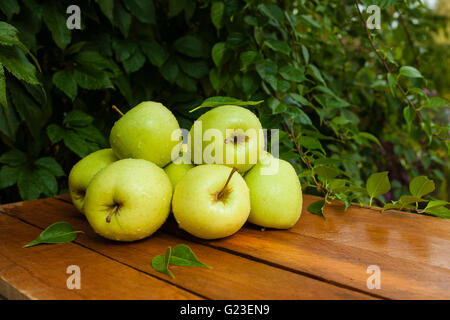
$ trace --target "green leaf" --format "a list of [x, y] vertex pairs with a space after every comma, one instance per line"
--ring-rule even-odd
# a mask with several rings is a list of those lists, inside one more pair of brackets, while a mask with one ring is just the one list
[[284, 53], [282, 54], [289, 55], [290, 53], [290, 48], [288, 44], [286, 42], [278, 40], [269, 39], [264, 42], [264, 46], [265, 45], [274, 51], [277, 52]]
[[294, 67], [290, 65], [286, 65], [282, 67], [281, 67], [279, 71], [280, 75], [285, 79], [289, 81], [293, 81], [299, 83], [305, 80], [306, 79], [304, 75], [304, 70]]
[[135, 72], [142, 68], [146, 60], [144, 55], [141, 51], [140, 49], [137, 49], [131, 57], [126, 60], [122, 62], [124, 68], [127, 73], [130, 73]]
[[27, 155], [23, 152], [19, 150], [15, 149], [4, 153], [0, 156], [0, 163], [10, 165], [8, 166], [16, 167], [24, 165], [27, 161]]
[[325, 200], [319, 200], [310, 204], [307, 208], [308, 212], [320, 216], [325, 219], [325, 217], [323, 213], [324, 206], [325, 204]]
[[421, 108], [444, 108], [448, 106], [448, 101], [439, 97], [433, 97], [425, 101]]
[[66, 18], [60, 10], [58, 5], [53, 4], [44, 4], [43, 19], [49, 31], [51, 32], [53, 39], [58, 47], [64, 50], [71, 41], [71, 34], [70, 30], [66, 27]]
[[60, 70], [62, 71], [55, 72], [53, 75], [52, 81], [55, 86], [66, 94], [72, 101], [76, 98], [78, 90], [77, 89], [77, 84], [75, 80], [72, 72], [67, 70]]
[[48, 136], [52, 144], [54, 144], [62, 140], [64, 136], [64, 129], [62, 128], [58, 125], [54, 124], [50, 124], [46, 129], [47, 136]]
[[310, 25], [314, 27], [319, 29], [322, 28], [321, 24], [317, 23], [315, 20], [310, 17], [306, 15], [300, 15], [301, 19], [308, 23]]
[[35, 165], [39, 168], [48, 170], [51, 174], [58, 177], [62, 176], [66, 176], [61, 166], [57, 163], [55, 159], [48, 157], [43, 157], [35, 161]]
[[75, 231], [69, 223], [65, 222], [56, 222], [48, 227], [43, 231], [41, 233], [38, 238], [27, 244], [22, 247], [25, 248], [40, 244], [51, 244], [71, 242], [75, 240], [77, 236], [77, 233], [81, 233], [83, 231]]
[[227, 53], [226, 44], [223, 42], [218, 42], [213, 46], [211, 54], [214, 63], [218, 68], [222, 67], [226, 60], [226, 51]]
[[212, 23], [213, 23], [217, 30], [220, 30], [223, 24], [223, 18], [225, 6], [223, 2], [219, 1], [220, 2], [214, 2], [211, 7], [211, 12], [210, 14]]
[[399, 73], [400, 75], [411, 78], [421, 78], [423, 77], [419, 71], [415, 68], [410, 66], [404, 66], [400, 68]]
[[51, 197], [52, 197], [57, 194], [58, 188], [58, 186], [57, 181], [55, 177], [50, 171], [45, 168], [41, 167], [39, 167], [36, 171], [39, 176], [39, 179], [41, 190], [46, 196]]
[[89, 69], [84, 67], [85, 68], [76, 68], [74, 71], [74, 78], [80, 87], [90, 90], [96, 90], [100, 89], [113, 88], [113, 84], [105, 72], [93, 69]]
[[381, 146], [381, 144], [377, 137], [376, 137], [370, 133], [366, 132], [360, 132], [357, 134], [358, 136], [371, 141]]
[[125, 38], [128, 38], [129, 31], [132, 19], [131, 15], [130, 14], [122, 5], [121, 1], [117, 1], [115, 2], [114, 13], [114, 18], [115, 24], [119, 29]]
[[149, 40], [147, 41], [141, 42], [141, 47], [144, 53], [152, 64], [158, 67], [161, 67], [165, 62], [169, 56], [169, 55], [165, 48], [164, 48], [154, 40]]
[[214, 96], [216, 97], [211, 97], [204, 100], [201, 105], [189, 111], [193, 112], [201, 108], [210, 108], [219, 106], [224, 105], [250, 106], [261, 104], [265, 100], [255, 101], [244, 101], [237, 99], [229, 97], [219, 96]]
[[15, 141], [16, 134], [20, 124], [20, 122], [14, 109], [10, 107], [7, 111], [4, 107], [0, 107], [0, 133], [2, 134], [13, 142]]
[[271, 85], [274, 90], [277, 90], [277, 81], [275, 76], [277, 72], [277, 66], [272, 60], [268, 59], [267, 59], [262, 62], [257, 64], [256, 65], [256, 70], [260, 77], [265, 81]]
[[78, 127], [74, 128], [75, 132], [81, 137], [88, 141], [90, 141], [100, 145], [105, 145], [106, 143], [105, 137], [103, 135], [100, 131], [99, 129], [92, 125], [87, 125], [89, 126]]
[[20, 174], [21, 168], [19, 167], [12, 167], [5, 165], [0, 168], [0, 189], [2, 189], [13, 185], [17, 183]]
[[402, 196], [401, 196], [398, 202], [401, 204], [401, 209], [412, 203], [424, 202], [427, 201], [415, 196], [404, 195]]
[[193, 61], [182, 59], [184, 58], [179, 58], [178, 60], [178, 64], [181, 69], [188, 75], [196, 79], [200, 79], [205, 76], [208, 75], [209, 71], [209, 67], [207, 63], [203, 60], [197, 60]]
[[32, 200], [37, 199], [42, 192], [42, 187], [40, 175], [38, 174], [37, 170], [30, 170], [26, 169], [21, 171], [17, 183], [20, 195], [23, 200]]
[[391, 95], [395, 97], [396, 87], [398, 82], [396, 77], [393, 74], [389, 73], [388, 73], [387, 77], [389, 90], [391, 94]]
[[309, 149], [317, 149], [321, 150], [325, 153], [324, 149], [323, 149], [322, 145], [318, 139], [314, 137], [308, 136], [302, 136], [299, 141], [301, 146], [306, 148]]
[[303, 58], [304, 59], [306, 66], [309, 62], [309, 53], [307, 48], [303, 45], [301, 45], [302, 52]]
[[152, 267], [157, 271], [165, 274], [171, 277], [171, 278], [175, 278], [174, 276], [168, 268], [169, 263], [171, 258], [171, 247], [169, 246], [166, 251], [166, 255], [159, 255], [155, 256], [152, 260]]
[[153, 0], [127, 0], [123, 2], [127, 9], [136, 16], [137, 19], [144, 23], [156, 24], [155, 10]]
[[175, 246], [172, 252], [172, 254], [170, 258], [170, 264], [172, 265], [190, 267], [202, 267], [206, 268], [211, 269], [211, 267], [207, 265], [200, 262], [189, 246], [182, 244], [178, 244], [180, 245]]
[[372, 174], [368, 179], [366, 185], [366, 189], [370, 198], [370, 206], [372, 203], [372, 199], [388, 192], [391, 188], [391, 187], [388, 176], [388, 172], [386, 171], [384, 172], [380, 172]]
[[159, 69], [164, 79], [173, 84], [176, 80], [180, 71], [179, 70], [178, 64], [176, 63], [174, 59], [168, 59], [160, 69]]
[[36, 76], [36, 70], [33, 64], [30, 63], [26, 57], [23, 51], [17, 47], [6, 47], [0, 46], [0, 64], [1, 64], [18, 79], [26, 82], [30, 84], [40, 84]]
[[398, 209], [400, 209], [402, 206], [403, 205], [399, 202], [394, 202], [392, 203], [386, 203], [383, 208], [382, 211], [383, 212], [387, 210]]
[[424, 209], [423, 211], [426, 212], [431, 209], [440, 207], [445, 206], [446, 206], [450, 203], [449, 202], [441, 200], [430, 200], [427, 205]]
[[20, 11], [20, 7], [17, 1], [18, 0], [4, 0], [0, 1], [0, 8], [4, 13], [7, 17], [8, 20], [12, 20], [11, 19], [14, 14], [18, 14]]
[[99, 6], [102, 12], [108, 19], [113, 25], [114, 23], [114, 0], [95, 0], [96, 2]]
[[327, 180], [333, 179], [334, 178], [342, 173], [341, 170], [340, 170], [336, 168], [324, 165], [321, 165], [314, 167], [314, 172], [321, 177]]
[[325, 86], [326, 86], [325, 80], [323, 78], [321, 74], [321, 73], [317, 67], [311, 64], [309, 64], [308, 67], [308, 74], [309, 74], [315, 79], [321, 83]]
[[188, 35], [180, 38], [175, 41], [173, 45], [176, 50], [181, 53], [190, 57], [197, 58], [205, 58], [209, 57], [209, 52], [210, 52], [204, 42], [197, 37], [192, 35]]
[[64, 144], [71, 150], [81, 157], [84, 157], [92, 152], [97, 150], [99, 149], [98, 145], [90, 143], [89, 143], [81, 136], [75, 132], [71, 130], [67, 130], [69, 131], [65, 132], [63, 140], [64, 140]]
[[408, 129], [409, 132], [411, 129], [412, 124], [416, 116], [416, 114], [414, 110], [409, 106], [408, 106], [403, 109], [403, 115], [405, 119]]
[[71, 111], [66, 115], [66, 116], [63, 121], [63, 124], [68, 126], [71, 127], [75, 127], [86, 126], [90, 124], [91, 124], [94, 119], [93, 117], [89, 115], [82, 111], [76, 109]]
[[411, 181], [409, 185], [409, 189], [412, 195], [416, 197], [421, 198], [425, 195], [430, 193], [434, 191], [435, 189], [435, 185], [434, 181], [425, 176], [419, 176], [417, 177], [416, 177]]
[[436, 206], [438, 207], [433, 207], [426, 210], [425, 212], [432, 215], [442, 218], [450, 219], [450, 210], [444, 206]]
[[279, 22], [279, 23], [283, 23], [284, 21], [284, 15], [283, 11], [280, 7], [275, 4], [270, 3], [268, 4], [262, 4], [258, 5], [258, 8], [260, 12], [269, 18]]
[[241, 64], [241, 68], [245, 70], [248, 66], [255, 62], [255, 61], [258, 56], [259, 55], [257, 51], [246, 51], [241, 53], [240, 58]]

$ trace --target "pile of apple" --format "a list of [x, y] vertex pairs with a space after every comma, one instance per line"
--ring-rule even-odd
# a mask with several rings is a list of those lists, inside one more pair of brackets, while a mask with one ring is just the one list
[[[193, 159], [193, 164], [171, 162], [172, 152], [179, 142], [172, 140], [172, 133], [180, 127], [172, 112], [160, 103], [147, 101], [141, 103], [122, 116], [114, 125], [110, 134], [111, 149], [99, 150], [85, 157], [74, 166], [69, 175], [69, 188], [73, 203], [86, 217], [95, 232], [106, 238], [119, 241], [135, 241], [149, 236], [159, 229], [168, 217], [171, 210], [180, 228], [195, 236], [205, 239], [216, 239], [232, 235], [240, 229], [246, 221], [267, 228], [287, 229], [293, 226], [300, 217], [302, 205], [302, 191], [296, 172], [290, 163], [263, 152], [265, 142], [259, 137], [240, 136], [235, 133], [226, 137], [227, 129], [258, 130], [262, 129], [260, 121], [251, 111], [239, 106], [227, 105], [214, 108], [199, 117], [203, 130], [218, 129], [226, 138], [222, 141], [214, 141], [215, 148], [223, 148], [225, 156], [227, 148], [234, 148], [236, 159], [243, 153], [248, 156], [249, 151], [256, 149], [261, 155], [256, 164], [239, 161], [226, 164], [202, 164], [203, 159]], [[264, 169], [275, 164], [278, 170], [271, 174], [264, 174]], [[193, 148], [203, 148], [207, 145], [203, 143], [199, 146], [193, 143]]]

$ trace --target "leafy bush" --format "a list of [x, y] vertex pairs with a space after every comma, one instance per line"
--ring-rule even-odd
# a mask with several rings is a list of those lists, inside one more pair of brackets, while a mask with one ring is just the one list
[[[423, 211], [422, 194], [413, 201], [389, 202], [413, 192], [407, 187], [413, 178], [426, 175], [439, 185], [428, 192], [441, 199], [439, 210], [429, 210], [424, 213], [446, 216], [449, 144], [448, 139], [448, 102], [432, 94], [437, 89], [441, 97], [449, 92], [448, 81], [443, 79], [449, 72], [449, 44], [435, 42], [433, 34], [445, 29], [446, 20], [415, 0], [361, 0], [358, 8], [353, 1], [281, 1], [229, 0], [218, 1], [170, 0], [110, 0], [80, 1], [82, 29], [69, 30], [66, 25], [68, 1], [49, 2], [1, 0], [0, 41], [0, 131], [2, 142], [0, 146], [0, 202], [32, 199], [67, 192], [66, 174], [79, 158], [107, 145], [107, 133], [118, 116], [110, 110], [113, 103], [125, 111], [143, 100], [161, 101], [173, 111], [182, 127], [188, 128], [205, 109], [189, 112], [209, 96], [228, 96], [246, 100], [265, 100], [263, 104], [250, 107], [261, 118], [264, 128], [280, 128], [280, 156], [294, 164], [306, 192], [350, 202], [387, 202], [389, 207]], [[381, 9], [381, 30], [365, 29], [366, 5], [377, 4]], [[376, 178], [385, 181], [389, 170], [388, 188], [378, 189], [370, 186]], [[324, 201], [310, 210], [321, 214]]]

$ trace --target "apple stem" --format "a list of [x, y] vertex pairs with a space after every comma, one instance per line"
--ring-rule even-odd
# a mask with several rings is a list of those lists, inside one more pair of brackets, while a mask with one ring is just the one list
[[226, 182], [223, 187], [216, 195], [216, 200], [220, 200], [224, 196], [226, 188], [233, 175], [238, 169], [235, 167], [233, 167], [231, 172], [230, 173]]
[[106, 218], [106, 222], [109, 223], [111, 222], [112, 215], [116, 213], [118, 209], [118, 206], [114, 206], [110, 211], [107, 217]]
[[122, 116], [124, 116], [124, 113], [121, 112], [119, 108], [118, 108], [114, 105], [111, 107], [116, 111]]

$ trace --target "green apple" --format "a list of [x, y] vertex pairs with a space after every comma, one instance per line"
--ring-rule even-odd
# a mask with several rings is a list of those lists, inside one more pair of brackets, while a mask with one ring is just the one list
[[174, 189], [176, 185], [187, 172], [194, 167], [192, 164], [182, 163], [177, 164], [172, 162], [164, 168], [164, 170], [168, 176], [172, 184], [172, 185]]
[[85, 214], [89, 223], [95, 232], [108, 239], [120, 241], [134, 241], [150, 236], [161, 226], [169, 215], [172, 192], [171, 182], [163, 170], [152, 162], [140, 159], [123, 159], [112, 164], [101, 171], [93, 178], [87, 189], [85, 203]]
[[282, 229], [287, 229], [295, 225], [301, 215], [302, 205], [302, 192], [299, 180], [295, 170], [289, 162], [269, 156], [266, 156], [245, 175], [245, 180], [250, 190], [251, 210], [248, 221], [254, 224], [264, 227]]
[[69, 187], [69, 190], [73, 203], [78, 210], [82, 213], [84, 212], [83, 208], [86, 190], [93, 177], [102, 169], [114, 162], [118, 160], [111, 149], [103, 149], [92, 153], [82, 159], [74, 165], [69, 175], [68, 183]]
[[[264, 137], [261, 124], [256, 115], [250, 111], [242, 107], [230, 105], [223, 105], [215, 108], [201, 115], [192, 127], [190, 131], [191, 157], [195, 164], [213, 163], [226, 165], [232, 167], [236, 167], [240, 173], [244, 173], [257, 163], [260, 154], [264, 148]], [[211, 153], [215, 160], [213, 161], [207, 161], [203, 155], [210, 153], [208, 149], [210, 145], [216, 149]], [[211, 137], [208, 136], [208, 130], [211, 134]], [[215, 154], [220, 151], [223, 154]]]
[[175, 131], [180, 129], [177, 120], [170, 110], [158, 102], [147, 101], [139, 104], [130, 110], [115, 123], [110, 134], [110, 143], [113, 150], [117, 157], [121, 159], [128, 158], [142, 159], [150, 161], [161, 167], [163, 167], [171, 161], [171, 152], [180, 142], [172, 140], [172, 135]]
[[235, 233], [243, 226], [247, 219], [250, 211], [250, 201], [248, 188], [243, 178], [239, 173], [235, 173], [236, 169], [221, 165], [210, 164], [197, 166], [188, 171], [175, 187], [172, 203], [172, 210], [175, 218], [181, 228], [193, 235], [205, 239], [215, 239], [229, 236]]

